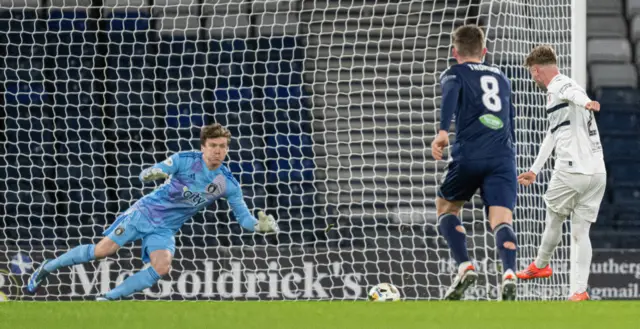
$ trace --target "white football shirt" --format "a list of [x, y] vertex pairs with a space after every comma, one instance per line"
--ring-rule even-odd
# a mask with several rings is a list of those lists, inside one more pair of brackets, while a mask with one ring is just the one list
[[591, 101], [583, 89], [573, 79], [558, 73], [547, 86], [547, 102], [546, 111], [549, 124], [549, 129], [540, 149], [539, 153], [530, 171], [537, 174], [541, 169], [555, 147], [556, 157], [555, 170], [560, 171], [590, 175], [606, 172], [599, 132], [592, 111], [585, 109], [585, 105]]

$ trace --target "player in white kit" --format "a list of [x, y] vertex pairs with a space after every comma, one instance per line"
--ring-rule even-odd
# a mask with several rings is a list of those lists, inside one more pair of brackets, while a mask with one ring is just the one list
[[587, 285], [592, 255], [592, 249], [589, 236], [590, 224], [595, 223], [606, 186], [606, 171], [599, 134], [593, 112], [600, 111], [600, 104], [596, 101], [592, 101], [575, 81], [559, 72], [555, 51], [549, 46], [538, 46], [531, 51], [526, 60], [525, 65], [529, 70], [533, 79], [539, 86], [547, 91], [547, 116], [549, 123], [549, 129], [533, 165], [529, 171], [520, 175], [518, 179], [520, 184], [527, 186], [535, 181], [537, 175], [544, 165], [554, 148], [556, 153], [555, 168], [544, 199], [547, 207], [546, 218], [546, 225], [537, 257], [526, 269], [517, 273], [518, 278], [523, 280], [550, 277], [552, 273], [549, 263], [554, 250], [561, 241], [562, 225], [564, 220], [572, 214], [572, 227], [571, 237], [576, 247], [576, 255], [571, 256], [571, 277], [575, 278], [575, 290], [569, 299], [575, 301], [588, 300]]

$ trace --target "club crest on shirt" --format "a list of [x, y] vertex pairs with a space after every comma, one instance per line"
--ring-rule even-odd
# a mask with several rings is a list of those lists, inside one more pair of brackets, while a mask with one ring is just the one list
[[211, 195], [215, 198], [218, 198], [224, 194], [226, 187], [226, 181], [223, 175], [219, 175], [215, 177], [215, 179], [211, 183], [206, 186], [205, 191], [207, 193]]
[[218, 191], [219, 187], [215, 184], [211, 183], [206, 188], [206, 192], [210, 194], [214, 194]]

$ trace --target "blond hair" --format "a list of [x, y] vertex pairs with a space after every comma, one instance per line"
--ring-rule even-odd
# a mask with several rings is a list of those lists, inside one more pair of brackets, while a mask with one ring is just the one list
[[557, 65], [557, 59], [556, 54], [553, 48], [549, 45], [541, 45], [532, 49], [531, 51], [525, 60], [524, 67], [531, 67], [534, 65]]

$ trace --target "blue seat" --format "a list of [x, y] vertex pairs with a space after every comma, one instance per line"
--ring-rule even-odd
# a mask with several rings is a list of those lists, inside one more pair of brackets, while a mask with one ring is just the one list
[[302, 85], [297, 85], [283, 86], [282, 85], [275, 87], [264, 87], [265, 103], [265, 108], [270, 109], [300, 109], [306, 107], [306, 98], [304, 97], [304, 91]]
[[615, 205], [619, 205], [626, 206], [624, 205], [633, 206], [637, 206], [640, 201], [640, 186], [634, 186], [636, 187], [628, 186], [630, 187], [624, 186], [617, 186], [614, 190], [614, 197], [613, 197]]
[[[92, 89], [91, 82], [84, 80], [79, 83], [73, 80], [69, 80], [67, 81], [55, 83], [56, 91], [54, 98], [55, 105], [65, 106], [68, 105], [72, 105], [75, 107], [82, 106], [86, 108], [90, 107], [93, 102], [92, 97], [91, 99]], [[64, 115], [63, 112], [58, 115]]]
[[229, 146], [229, 151], [228, 155], [230, 160], [239, 162], [244, 161], [260, 161], [264, 159], [261, 155], [260, 151], [265, 148], [261, 137], [253, 135], [255, 136], [237, 136], [232, 138], [231, 142]]
[[[606, 161], [611, 161], [627, 159], [636, 159], [639, 151], [640, 153], [640, 140], [638, 140], [636, 135], [603, 135], [602, 139], [603, 150]], [[604, 132], [608, 134], [610, 132]]]
[[[315, 193], [315, 186], [311, 183], [282, 183], [277, 185], [278, 197], [278, 206], [283, 207], [289, 211], [291, 215], [291, 211], [302, 210], [301, 208], [306, 208], [311, 209], [315, 203], [314, 197]], [[293, 217], [300, 217], [301, 213], [296, 216], [290, 216]]]
[[167, 91], [165, 95], [166, 104], [166, 122], [168, 127], [177, 128], [189, 128], [195, 126], [203, 126], [206, 121], [203, 106], [202, 93], [199, 91], [181, 91], [176, 88]]
[[86, 74], [82, 74], [83, 69], [81, 60], [76, 58], [62, 57], [56, 57], [56, 67], [53, 71], [57, 81], [55, 83], [57, 89], [61, 92], [67, 92], [68, 87], [66, 85], [69, 83], [77, 83], [77, 81], [84, 80], [86, 79]]
[[64, 156], [68, 152], [61, 152], [65, 150], [60, 150], [59, 164], [56, 168], [56, 180], [59, 188], [66, 190], [71, 189], [80, 190], [80, 180], [83, 176], [83, 172], [81, 164], [75, 161], [64, 161], [66, 157]]
[[116, 10], [107, 18], [110, 18], [107, 29], [111, 31], [144, 31], [149, 29], [149, 21], [150, 15], [146, 11], [140, 10], [129, 10], [131, 11]]
[[214, 104], [216, 113], [239, 112], [242, 110], [251, 110], [251, 105], [252, 93], [250, 88], [219, 88], [214, 91]]
[[247, 48], [247, 41], [240, 39], [228, 39], [226, 40], [210, 40], [208, 45], [209, 57], [209, 63], [215, 65], [223, 63], [229, 63], [233, 62], [240, 63], [244, 61], [244, 55]]
[[25, 155], [19, 155], [17, 159], [17, 163], [13, 163], [9, 172], [12, 176], [10, 177], [18, 177], [27, 180], [30, 189], [40, 191], [44, 191], [44, 185], [42, 179], [46, 177], [44, 167], [44, 163], [36, 153], [29, 156]]
[[302, 88], [302, 70], [304, 54], [301, 47], [298, 47], [296, 38], [292, 37], [286, 37], [282, 38], [261, 38], [258, 43], [258, 71], [265, 73], [264, 87], [265, 85], [264, 94], [265, 98], [264, 103], [266, 109], [274, 109], [278, 108], [287, 109], [297, 109], [305, 107], [304, 92]]
[[20, 106], [5, 106], [5, 132], [7, 144], [7, 152], [17, 154], [32, 154], [40, 157], [45, 154], [54, 154], [52, 146], [53, 144], [53, 134], [51, 128], [51, 120], [43, 115], [41, 107], [37, 106], [26, 107]]
[[[95, 47], [87, 43], [94, 41], [95, 38], [88, 33], [76, 30], [69, 30], [67, 31], [58, 31], [46, 35], [47, 43], [47, 47], [52, 51], [60, 55], [64, 54], [69, 55], [81, 56], [85, 52], [95, 52]], [[73, 51], [69, 49], [77, 49]]]
[[291, 182], [313, 181], [315, 165], [314, 161], [310, 159], [279, 159], [275, 160], [269, 160], [269, 172], [268, 176], [270, 181]]
[[166, 122], [168, 127], [175, 128], [189, 128], [195, 126], [202, 127], [205, 122], [205, 115], [201, 105], [194, 103], [181, 103], [178, 105], [168, 104], [166, 108]]
[[262, 163], [258, 161], [252, 160], [246, 160], [244, 161], [229, 161], [228, 164], [229, 168], [236, 178], [237, 177], [241, 185], [248, 185], [257, 184], [264, 185], [266, 182], [266, 169]]
[[47, 21], [48, 29], [51, 31], [83, 31], [86, 29], [87, 15], [87, 11], [83, 8], [78, 7], [73, 10], [69, 10], [51, 9], [49, 12], [49, 18]]
[[195, 76], [200, 77], [205, 77], [206, 51], [204, 43], [190, 38], [165, 38], [161, 39], [158, 61], [159, 66], [166, 67], [166, 74], [167, 78], [172, 80], [187, 79]]
[[313, 143], [311, 137], [305, 134], [299, 135], [287, 135], [280, 134], [273, 136], [268, 136], [266, 139], [267, 147], [266, 154], [269, 160], [269, 172], [270, 180], [275, 180], [283, 182], [290, 182], [313, 181], [314, 175], [315, 164], [313, 160]]
[[618, 103], [638, 105], [640, 104], [640, 91], [635, 88], [601, 88], [596, 91], [596, 98], [599, 102], [604, 103], [612, 103], [616, 104]]
[[199, 139], [199, 128], [188, 127], [190, 128], [168, 129], [165, 131], [166, 137], [166, 144], [167, 148], [170, 153], [174, 153], [184, 151], [199, 150], [200, 146]]
[[7, 83], [6, 86], [5, 98], [6, 104], [19, 105], [17, 104], [32, 105], [41, 104], [48, 98], [46, 93], [44, 91], [44, 86], [42, 82], [32, 82], [30, 83], [24, 82], [18, 83]]
[[269, 136], [266, 138], [267, 148], [267, 155], [269, 158], [278, 159], [285, 158], [283, 159], [298, 158], [313, 158], [313, 141], [310, 136], [306, 134], [293, 135], [278, 134], [274, 136]]
[[247, 205], [250, 210], [263, 209], [267, 209], [267, 194], [262, 186], [258, 186], [253, 184], [245, 185], [241, 181], [244, 199]]
[[304, 57], [304, 53], [303, 52], [304, 48], [298, 41], [295, 37], [276, 37], [274, 38], [260, 38], [258, 41], [258, 60], [263, 59], [264, 62], [276, 60], [285, 60], [300, 59]]
[[8, 32], [9, 30], [10, 22], [12, 19], [12, 11], [10, 10], [3, 9], [1, 10], [0, 11], [0, 32]]
[[[0, 10], [0, 31], [6, 31], [8, 35], [9, 39], [16, 38], [20, 38], [19, 33], [22, 32], [26, 32], [45, 31], [47, 27], [41, 28], [43, 21], [37, 19], [37, 10], [21, 8], [15, 8], [17, 9], [4, 10]], [[25, 34], [25, 41], [33, 37]], [[14, 43], [15, 39], [10, 42]]]
[[143, 55], [136, 55], [119, 54], [119, 55], [109, 57], [109, 64], [112, 68], [107, 72], [112, 79], [124, 80], [121, 82], [129, 82], [129, 80], [143, 80], [145, 69], [145, 61]]
[[615, 185], [622, 186], [629, 185], [633, 186], [635, 185], [640, 186], [640, 176], [638, 176], [638, 168], [640, 168], [640, 162], [636, 162], [614, 161], [609, 166], [609, 173], [610, 179], [612, 179]]
[[636, 110], [623, 110], [619, 109], [608, 111], [604, 111], [598, 115], [597, 121], [599, 128], [603, 131], [616, 131], [622, 133], [640, 133], [640, 111]]
[[132, 62], [138, 64], [142, 63], [143, 58], [147, 52], [146, 48], [148, 40], [147, 34], [150, 24], [149, 15], [143, 11], [115, 11], [110, 17], [107, 28], [109, 41], [109, 50], [111, 55], [110, 62], [117, 56], [128, 55], [132, 57]]
[[256, 126], [256, 120], [254, 120], [254, 111], [241, 111], [243, 112], [214, 113], [213, 118], [214, 122], [218, 123], [224, 126], [231, 132], [232, 136], [248, 136], [252, 135], [256, 133], [253, 128]]
[[82, 199], [80, 207], [81, 213], [89, 214], [100, 213], [104, 213], [108, 210], [106, 210], [107, 197], [104, 188], [97, 188], [83, 190], [81, 193]]
[[20, 81], [25, 82], [32, 82], [43, 81], [44, 77], [42, 71], [44, 65], [42, 59], [32, 57], [30, 58], [21, 58], [15, 61], [11, 61], [11, 64], [15, 63], [17, 65], [12, 67], [7, 65], [6, 73], [8, 76], [8, 80]]

